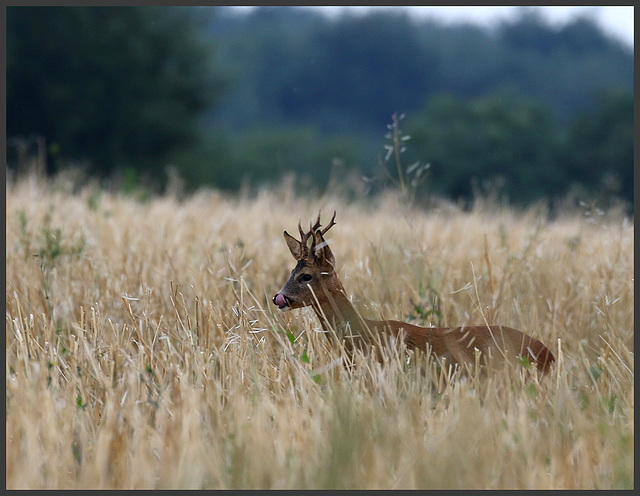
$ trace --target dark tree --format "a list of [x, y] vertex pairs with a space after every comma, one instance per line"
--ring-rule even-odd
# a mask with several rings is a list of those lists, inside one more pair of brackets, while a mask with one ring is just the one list
[[512, 95], [500, 94], [467, 102], [453, 97], [436, 97], [421, 111], [407, 121], [407, 132], [412, 138], [407, 142], [410, 158], [430, 163], [430, 186], [433, 191], [456, 199], [471, 200], [478, 185], [487, 184], [497, 192], [506, 196], [514, 204], [522, 205], [541, 197], [558, 194], [567, 182], [566, 172], [556, 166], [555, 160], [560, 144], [550, 112], [542, 105], [524, 101]]
[[600, 105], [594, 110], [580, 112], [572, 122], [567, 152], [566, 162], [573, 177], [578, 178], [589, 194], [589, 198], [598, 202], [607, 202], [613, 197], [620, 197], [632, 204], [634, 197], [633, 185], [634, 173], [634, 103], [633, 93], [610, 91], [599, 96]]
[[192, 145], [197, 138], [200, 113], [215, 102], [222, 84], [214, 75], [211, 60], [211, 44], [204, 36], [203, 26], [209, 22], [209, 9], [191, 9], [176, 7], [7, 7], [7, 137], [40, 135], [48, 144], [50, 172], [70, 160], [88, 163], [91, 171], [106, 175], [122, 168], [129, 168], [151, 177], [157, 176], [171, 152]]

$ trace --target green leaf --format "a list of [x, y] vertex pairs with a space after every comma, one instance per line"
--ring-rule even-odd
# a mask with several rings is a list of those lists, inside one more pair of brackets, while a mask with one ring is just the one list
[[304, 350], [300, 358], [303, 363], [309, 364], [310, 363], [310, 359], [306, 351], [307, 350]]
[[537, 393], [537, 389], [536, 385], [532, 383], [527, 386], [525, 390], [526, 395], [530, 398], [535, 398]]
[[598, 366], [598, 367], [591, 366], [589, 370], [590, 373], [594, 381], [597, 381], [601, 375], [603, 371], [603, 369], [602, 368]]
[[517, 360], [519, 364], [527, 370], [531, 370], [532, 368], [531, 362], [530, 362], [529, 358], [525, 356], [526, 357], [517, 357]]

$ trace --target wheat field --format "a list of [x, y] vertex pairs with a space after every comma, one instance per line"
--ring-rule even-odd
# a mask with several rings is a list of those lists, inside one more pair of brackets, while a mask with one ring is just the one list
[[[470, 212], [445, 204], [427, 209], [412, 208], [391, 192], [373, 200], [350, 200], [340, 194], [296, 195], [290, 185], [233, 197], [208, 189], [183, 197], [171, 194], [149, 198], [118, 194], [60, 177], [50, 182], [32, 175], [6, 185], [6, 488], [234, 489], [239, 488], [300, 489], [601, 489], [634, 487], [633, 222], [618, 211], [569, 210], [550, 221], [541, 206], [518, 212], [479, 200]], [[549, 377], [536, 377], [521, 368], [494, 375], [447, 375], [426, 355], [389, 348], [381, 364], [359, 354], [354, 369], [340, 365], [341, 350], [331, 348], [310, 309], [281, 313], [270, 301], [295, 265], [281, 235], [315, 219], [320, 208], [326, 217], [337, 210], [337, 222], [329, 238], [341, 280], [364, 316], [400, 319], [424, 325], [454, 325], [489, 322], [520, 328], [547, 344], [558, 360]]]

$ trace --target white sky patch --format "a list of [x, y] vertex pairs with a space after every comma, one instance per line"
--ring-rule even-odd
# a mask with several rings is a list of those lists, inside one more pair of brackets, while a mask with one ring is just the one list
[[[586, 16], [592, 19], [607, 33], [617, 38], [630, 47], [634, 48], [634, 6], [628, 6], [458, 6], [446, 7], [442, 6], [309, 6], [304, 8], [317, 10], [330, 17], [335, 17], [345, 10], [355, 14], [364, 13], [377, 9], [385, 9], [390, 10], [403, 9], [412, 14], [424, 18], [430, 18], [449, 23], [469, 23], [488, 27], [492, 27], [504, 21], [516, 18], [520, 9], [525, 8], [534, 8], [542, 12], [543, 16], [552, 24], [561, 25], [579, 16]], [[234, 8], [248, 11], [256, 7], [243, 6]]]

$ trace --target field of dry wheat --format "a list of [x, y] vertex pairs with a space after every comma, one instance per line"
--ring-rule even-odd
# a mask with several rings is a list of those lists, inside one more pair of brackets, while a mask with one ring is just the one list
[[[179, 199], [174, 195], [145, 198], [110, 193], [93, 186], [76, 187], [63, 177], [49, 183], [33, 176], [6, 185], [6, 488], [19, 488], [304, 488], [308, 489], [359, 488], [609, 489], [634, 487], [633, 222], [619, 212], [571, 211], [549, 220], [541, 207], [517, 213], [483, 201], [467, 212], [445, 204], [428, 209], [411, 208], [390, 193], [375, 200], [348, 200], [339, 195], [297, 196], [286, 186], [236, 198], [207, 190]], [[337, 209], [337, 223], [329, 237], [341, 281], [364, 316], [393, 318], [425, 325], [455, 325], [489, 322], [520, 328], [547, 344], [558, 360], [549, 377], [532, 377], [515, 368], [503, 375], [448, 377], [434, 367], [431, 357], [391, 348], [382, 364], [359, 355], [355, 369], [339, 365], [340, 351], [331, 348], [310, 309], [280, 313], [270, 300], [295, 265], [281, 235], [314, 219], [320, 208], [326, 215]]]

